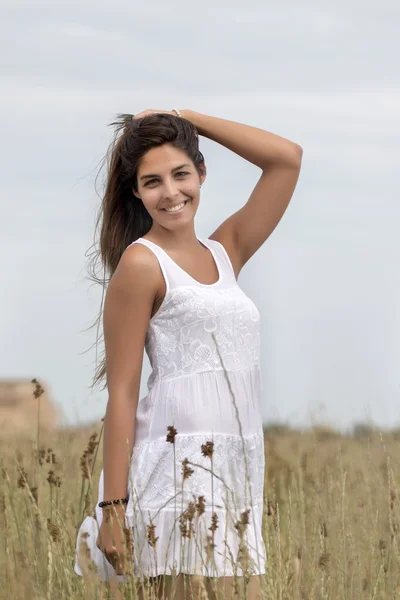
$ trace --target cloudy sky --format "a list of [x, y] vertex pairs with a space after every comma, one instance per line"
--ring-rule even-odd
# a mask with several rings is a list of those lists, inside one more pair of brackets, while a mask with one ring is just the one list
[[[398, 70], [400, 6], [395, 0], [384, 0], [378, 5], [368, 0], [304, 1], [286, 0], [279, 3], [224, 1], [195, 3], [127, 2], [2, 0], [1, 34], [0, 125], [2, 134], [0, 195], [2, 212], [0, 261], [2, 270], [0, 377], [41, 377], [62, 410], [65, 423], [87, 423], [103, 417], [108, 393], [89, 389], [95, 364], [95, 329], [85, 332], [100, 310], [101, 289], [87, 280], [85, 253], [93, 242], [95, 217], [103, 184], [94, 178], [114, 131], [108, 125], [118, 113], [157, 109], [186, 108], [264, 128], [299, 143], [304, 149], [302, 172], [291, 203], [276, 230], [242, 270], [238, 283], [258, 306], [262, 317], [262, 359], [265, 421], [283, 421], [295, 426], [321, 422], [344, 428], [369, 419], [382, 426], [400, 425], [400, 253], [399, 234], [400, 204], [398, 178], [400, 130], [400, 78]], [[208, 238], [218, 225], [246, 202], [260, 175], [259, 169], [217, 144], [201, 136], [200, 147], [207, 161], [208, 173], [196, 219], [196, 234]], [[150, 366], [145, 356], [140, 397], [145, 395]]]

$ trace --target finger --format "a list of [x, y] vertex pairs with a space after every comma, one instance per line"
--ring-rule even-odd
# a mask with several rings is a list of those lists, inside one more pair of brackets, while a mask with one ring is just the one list
[[134, 120], [145, 117], [146, 116], [149, 114], [150, 114], [150, 112], [149, 110], [145, 110], [133, 116], [132, 119]]
[[124, 564], [123, 560], [116, 555], [115, 554], [111, 555], [106, 553], [106, 557], [108, 561], [114, 569], [115, 570], [117, 574], [123, 574], [124, 570]]

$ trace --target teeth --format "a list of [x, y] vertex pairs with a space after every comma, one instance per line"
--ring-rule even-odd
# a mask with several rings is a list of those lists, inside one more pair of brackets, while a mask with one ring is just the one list
[[181, 209], [182, 209], [185, 204], [185, 202], [183, 202], [183, 203], [174, 207], [170, 209], [163, 209], [166, 210], [168, 212], [175, 212]]

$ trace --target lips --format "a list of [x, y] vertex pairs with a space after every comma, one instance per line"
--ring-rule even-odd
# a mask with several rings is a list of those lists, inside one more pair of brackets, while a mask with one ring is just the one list
[[[178, 203], [175, 205], [170, 206], [162, 209], [160, 209], [166, 211], [164, 212], [169, 212], [169, 209], [174, 208], [182, 204], [184, 204], [184, 205], [181, 210], [183, 209], [186, 204], [187, 204], [189, 200], [186, 200], [186, 201]], [[181, 211], [177, 211], [175, 212], [179, 212]], [[167, 208], [168, 210], [165, 209]]]

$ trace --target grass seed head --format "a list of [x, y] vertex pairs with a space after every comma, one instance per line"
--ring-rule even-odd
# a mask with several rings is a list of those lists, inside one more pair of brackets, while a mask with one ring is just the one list
[[17, 487], [20, 488], [24, 488], [27, 484], [27, 474], [25, 470], [22, 466], [20, 466], [18, 467], [19, 475], [17, 482]]
[[36, 399], [40, 397], [44, 392], [44, 390], [36, 378], [35, 378], [31, 380], [31, 383], [35, 384], [35, 388], [33, 392], [33, 394]]
[[194, 472], [194, 470], [189, 466], [189, 462], [188, 458], [185, 458], [182, 462], [182, 470], [183, 480], [185, 480], [189, 478]]
[[270, 516], [274, 516], [276, 512], [276, 508], [270, 500], [268, 500], [267, 505], [267, 515]]
[[209, 457], [211, 460], [213, 456], [214, 447], [214, 443], [211, 441], [207, 441], [206, 443], [201, 445], [201, 451], [204, 457]]
[[61, 539], [61, 532], [60, 527], [52, 522], [50, 518], [47, 519], [47, 524], [49, 532], [54, 542], [59, 542]]
[[[90, 437], [87, 447], [83, 453], [80, 459], [80, 465], [82, 477], [90, 480], [90, 468], [92, 464], [96, 449], [99, 443], [96, 439], [98, 434], [95, 431]], [[52, 452], [52, 449], [48, 449], [48, 451]]]
[[330, 555], [329, 552], [323, 552], [320, 557], [319, 560], [319, 566], [322, 570], [326, 570], [328, 568], [329, 564]]
[[247, 509], [241, 513], [241, 515], [240, 520], [239, 520], [235, 523], [235, 527], [239, 533], [240, 537], [242, 537], [246, 528], [246, 527], [249, 523], [249, 519], [250, 509]]
[[323, 537], [326, 538], [328, 537], [328, 532], [326, 523], [324, 520], [324, 522], [320, 524], [320, 532]]
[[156, 548], [156, 544], [159, 537], [157, 536], [156, 538], [155, 533], [155, 524], [151, 522], [147, 527], [147, 539], [149, 544], [152, 548]]
[[51, 487], [53, 485], [56, 486], [57, 484], [57, 480], [53, 470], [49, 470], [47, 480]]
[[196, 507], [194, 502], [190, 501], [187, 508], [180, 517], [179, 520], [182, 537], [186, 537], [191, 538], [194, 533], [193, 521], [196, 511]]
[[198, 495], [198, 501], [196, 504], [196, 509], [199, 517], [200, 516], [205, 512], [205, 497], [204, 495], [200, 495], [199, 497]]
[[184, 538], [188, 537], [188, 532], [187, 521], [185, 515], [185, 513], [184, 513], [180, 515], [179, 520], [179, 526], [182, 538], [183, 537]]
[[218, 516], [216, 512], [213, 512], [211, 519], [211, 526], [208, 528], [214, 533], [218, 528]]
[[167, 427], [168, 433], [166, 437], [166, 441], [170, 443], [174, 444], [176, 434], [178, 433], [174, 426], [169, 426]]

